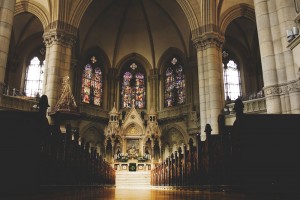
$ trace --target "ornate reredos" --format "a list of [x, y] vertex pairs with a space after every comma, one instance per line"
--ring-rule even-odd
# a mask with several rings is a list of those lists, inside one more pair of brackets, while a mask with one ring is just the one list
[[143, 121], [140, 116], [140, 114], [136, 111], [137, 110], [133, 107], [126, 116], [123, 122], [122, 126], [124, 131], [123, 132], [124, 136], [140, 136], [145, 135], [145, 129]]
[[124, 136], [140, 136], [144, 135], [144, 133], [143, 128], [142, 128], [138, 125], [134, 123], [133, 123], [129, 125], [125, 128], [123, 134], [124, 132]]

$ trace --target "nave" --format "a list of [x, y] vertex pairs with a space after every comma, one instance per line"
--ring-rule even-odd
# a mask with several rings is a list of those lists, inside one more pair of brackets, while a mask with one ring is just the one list
[[[228, 192], [223, 189], [210, 189], [206, 188], [188, 189], [176, 189], [160, 187], [154, 187], [146, 189], [141, 189], [134, 188], [130, 189], [111, 187], [81, 187], [77, 189], [65, 190], [64, 189], [60, 191], [56, 188], [53, 188], [53, 192], [48, 191], [33, 195], [18, 195], [0, 198], [2, 200], [69, 200], [184, 200], [251, 200], [274, 200], [289, 199], [285, 196], [279, 195], [266, 196], [262, 194], [254, 194], [248, 195], [237, 192]], [[294, 199], [297, 200], [296, 196]]]

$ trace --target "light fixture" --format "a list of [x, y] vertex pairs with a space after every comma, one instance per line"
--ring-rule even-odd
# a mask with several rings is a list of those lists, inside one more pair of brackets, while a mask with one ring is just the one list
[[292, 27], [292, 31], [294, 36], [300, 35], [299, 34], [299, 29], [296, 27]]
[[287, 29], [289, 30], [286, 30], [287, 37], [287, 41], [290, 42], [294, 39], [294, 37], [292, 29]]
[[299, 35], [299, 29], [297, 27], [293, 27], [290, 29], [286, 30], [287, 40], [289, 42], [290, 42], [296, 37]]

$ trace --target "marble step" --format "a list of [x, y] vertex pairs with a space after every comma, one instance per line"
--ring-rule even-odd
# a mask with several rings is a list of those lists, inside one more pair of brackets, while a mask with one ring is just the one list
[[149, 188], [150, 186], [150, 182], [151, 178], [150, 175], [150, 171], [148, 172], [116, 172], [116, 187], [121, 188]]

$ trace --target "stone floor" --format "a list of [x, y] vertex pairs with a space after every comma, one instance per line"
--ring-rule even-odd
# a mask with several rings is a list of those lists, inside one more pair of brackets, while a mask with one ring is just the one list
[[[128, 189], [108, 188], [104, 188], [94, 187], [92, 188], [88, 188], [71, 190], [67, 191], [58, 191], [54, 190], [51, 192], [44, 192], [40, 194], [28, 195], [0, 196], [0, 200], [183, 200], [181, 199], [188, 200], [275, 200], [288, 199], [283, 196], [272, 195], [272, 197], [268, 196], [264, 196], [257, 194], [252, 194], [251, 196], [239, 193], [229, 192], [218, 192], [195, 190], [181, 190], [153, 188], [147, 189]], [[293, 199], [300, 199], [298, 196]]]

